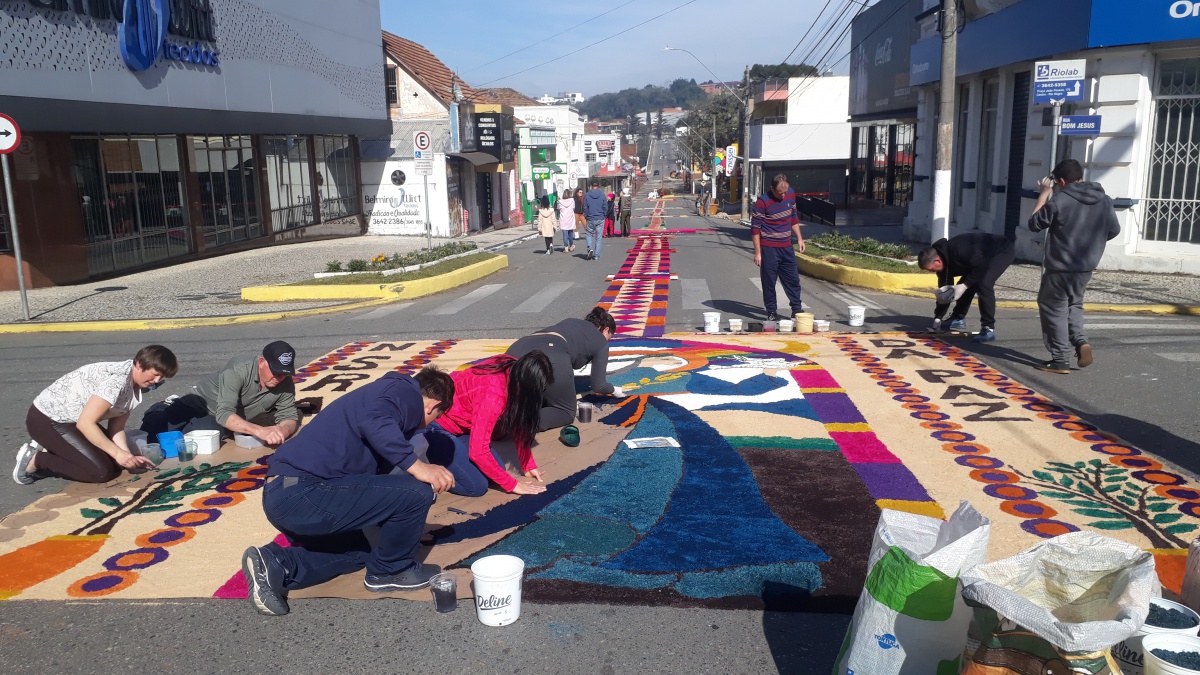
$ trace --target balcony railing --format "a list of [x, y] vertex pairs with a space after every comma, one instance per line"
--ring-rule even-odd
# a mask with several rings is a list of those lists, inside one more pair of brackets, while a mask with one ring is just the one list
[[786, 124], [788, 123], [786, 114], [774, 116], [756, 117], [751, 119], [751, 125], [763, 125]]
[[771, 79], [755, 85], [754, 90], [754, 94], [756, 98], [761, 97], [768, 100], [781, 97], [777, 95], [782, 92], [782, 98], [786, 98], [788, 90], [788, 79]]

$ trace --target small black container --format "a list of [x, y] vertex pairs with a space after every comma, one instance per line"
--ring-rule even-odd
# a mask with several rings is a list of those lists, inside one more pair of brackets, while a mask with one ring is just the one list
[[763, 322], [747, 322], [747, 332], [762, 332], [763, 328]]

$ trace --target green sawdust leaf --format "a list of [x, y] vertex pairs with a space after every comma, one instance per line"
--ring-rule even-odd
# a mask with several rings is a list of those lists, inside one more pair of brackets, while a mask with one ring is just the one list
[[1109, 520], [1105, 521], [1099, 521], [1088, 523], [1088, 527], [1093, 527], [1102, 530], [1120, 530], [1134, 528], [1133, 524], [1126, 520]]
[[180, 468], [176, 468], [165, 471], [158, 474], [158, 480], [160, 481], [171, 478], [180, 472]]
[[1102, 487], [1102, 492], [1107, 493], [1105, 494], [1116, 492], [1120, 490], [1120, 485], [1110, 485]]
[[1087, 508], [1101, 506], [1101, 504], [1093, 500], [1075, 499], [1068, 500], [1060, 500], [1065, 504], [1072, 506], [1075, 506]]
[[104, 497], [97, 500], [102, 504], [106, 506], [114, 507], [118, 507], [122, 505], [122, 502], [118, 499], [110, 497]]
[[1137, 507], [1137, 500], [1123, 495], [1119, 495], [1115, 498], [1122, 503], [1131, 507]]
[[1154, 516], [1153, 521], [1156, 524], [1168, 524], [1177, 521], [1183, 517], [1183, 514], [1179, 513], [1161, 513]]
[[1048, 462], [1047, 466], [1055, 467], [1070, 470], [1072, 470], [1076, 467], [1068, 463], [1058, 462]]
[[1077, 461], [1072, 465], [1076, 468], [1083, 468], [1086, 466], [1085, 462], [1081, 461]]
[[1095, 496], [1095, 491], [1089, 486], [1085, 482], [1080, 482], [1076, 485], [1076, 489], [1080, 492], [1088, 496]]
[[1193, 524], [1175, 524], [1162, 529], [1163, 533], [1174, 534], [1179, 534], [1191, 532], [1195, 530], [1197, 526]]
[[1062, 492], [1046, 490], [1038, 492], [1042, 496], [1062, 500], [1068, 500], [1076, 498], [1075, 494], [1067, 492]]
[[82, 508], [80, 512], [84, 518], [93, 519], [104, 517], [106, 514], [106, 512], [101, 510], [86, 508]]
[[1170, 510], [1174, 505], [1170, 503], [1163, 503], [1160, 502], [1156, 503], [1149, 503], [1145, 506], [1147, 510], [1154, 513], [1159, 513]]
[[1073, 486], [1075, 482], [1070, 477], [1064, 476], [1057, 482], [1064, 487], [1069, 488]]
[[1119, 519], [1124, 520], [1126, 516], [1101, 508], [1080, 508], [1071, 510], [1083, 516], [1098, 518], [1111, 519]]
[[1091, 466], [1097, 467], [1101, 466], [1102, 462], [1101, 461], [1097, 459], [1093, 459], [1087, 463]]
[[1146, 497], [1146, 502], [1163, 502], [1168, 501], [1167, 498], [1156, 496], [1150, 496]]
[[1055, 482], [1055, 478], [1049, 472], [1037, 470], [1032, 471], [1034, 477], [1040, 480], [1048, 482], [1053, 483]]
[[1124, 476], [1118, 475], [1116, 476], [1110, 476], [1103, 479], [1103, 482], [1110, 483], [1118, 483], [1127, 481], [1127, 478]]
[[171, 503], [169, 504], [151, 504], [135, 509], [134, 513], [150, 513], [170, 511], [177, 509], [181, 507], [181, 503]]

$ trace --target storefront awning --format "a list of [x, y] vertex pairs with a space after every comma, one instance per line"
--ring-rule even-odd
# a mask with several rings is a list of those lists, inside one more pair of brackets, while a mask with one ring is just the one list
[[479, 166], [497, 163], [497, 158], [489, 153], [481, 152], [467, 152], [465, 153], [448, 153], [448, 157], [455, 157], [467, 161], [476, 166]]

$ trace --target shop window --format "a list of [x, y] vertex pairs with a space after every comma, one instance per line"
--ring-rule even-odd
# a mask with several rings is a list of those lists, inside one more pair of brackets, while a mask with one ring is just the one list
[[354, 147], [351, 136], [319, 136], [315, 138], [317, 178], [316, 182], [321, 208], [321, 218], [325, 221], [357, 214], [361, 212]]
[[1155, 101], [1155, 127], [1145, 204], [1145, 216], [1142, 234], [1144, 240], [1200, 244], [1200, 57], [1163, 60], [1160, 64]]
[[191, 240], [186, 213], [177, 138], [173, 136], [100, 136], [72, 138], [73, 163], [72, 171], [81, 202], [90, 274], [95, 275], [137, 267], [190, 253]]
[[314, 172], [312, 158], [309, 152], [309, 136], [271, 136], [265, 138], [267, 177], [274, 232], [315, 224], [316, 215], [313, 206], [313, 190]]
[[911, 202], [913, 189], [913, 175], [915, 139], [915, 124], [898, 124], [895, 128], [894, 168], [893, 173], [893, 206], [906, 206]]
[[868, 196], [868, 190], [870, 170], [869, 157], [870, 159], [869, 145], [870, 127], [855, 127], [853, 131], [852, 151], [853, 153], [852, 162], [851, 195], [862, 198]]
[[980, 142], [976, 184], [977, 210], [991, 213], [993, 200], [992, 183], [996, 144], [995, 139], [997, 130], [999, 98], [999, 83], [996, 79], [984, 82], [982, 107], [980, 121]]
[[192, 139], [194, 164], [200, 187], [199, 199], [203, 220], [202, 226], [207, 247], [219, 247], [263, 235], [259, 206], [257, 165], [251, 136], [197, 136]]
[[398, 105], [398, 91], [397, 68], [393, 66], [387, 66], [385, 69], [386, 95], [387, 99], [387, 105], [392, 106]]

